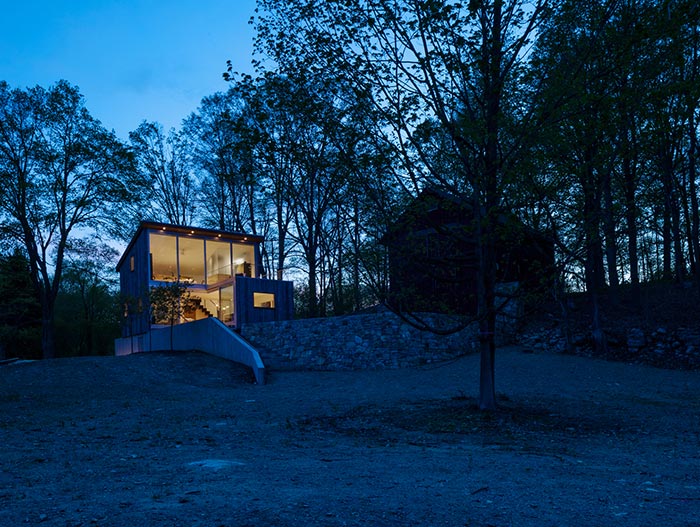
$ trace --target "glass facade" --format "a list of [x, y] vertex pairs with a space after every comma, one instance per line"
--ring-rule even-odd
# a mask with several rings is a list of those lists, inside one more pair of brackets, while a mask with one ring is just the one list
[[228, 286], [220, 289], [220, 300], [221, 312], [219, 318], [223, 323], [231, 323], [235, 322], [234, 315], [234, 289], [233, 285]]
[[151, 234], [150, 238], [151, 280], [166, 281], [172, 282], [177, 281], [178, 274], [177, 241], [177, 237], [172, 235]]
[[178, 241], [179, 271], [180, 281], [186, 284], [205, 284], [204, 240], [200, 239], [191, 238], [184, 236], [179, 236]]
[[256, 276], [255, 271], [255, 262], [253, 246], [250, 245], [238, 244], [233, 243], [233, 254], [234, 274], [250, 277]]
[[232, 274], [232, 266], [231, 243], [218, 241], [206, 241], [207, 268], [207, 284], [214, 284], [231, 278]]
[[[151, 281], [172, 282], [178, 281], [191, 287], [190, 293], [196, 305], [185, 314], [185, 321], [195, 320], [213, 316], [225, 323], [235, 323], [234, 304], [234, 276], [256, 277], [254, 245], [217, 240], [206, 240], [185, 234], [150, 233], [150, 253]], [[271, 303], [269, 298], [262, 299], [260, 307], [274, 307], [274, 296]]]

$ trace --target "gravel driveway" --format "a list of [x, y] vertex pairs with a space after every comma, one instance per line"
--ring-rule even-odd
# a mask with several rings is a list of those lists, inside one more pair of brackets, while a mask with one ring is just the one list
[[271, 372], [267, 386], [251, 385], [248, 372], [236, 365], [199, 353], [147, 354], [116, 358], [79, 358], [0, 366], [0, 526], [40, 525], [45, 526], [358, 526], [700, 526], [700, 372], [673, 371], [547, 353], [527, 354], [511, 347], [498, 352], [496, 377], [501, 407], [495, 414], [478, 413], [472, 395], [478, 391], [478, 356], [468, 356], [449, 364], [394, 371], [327, 372]]

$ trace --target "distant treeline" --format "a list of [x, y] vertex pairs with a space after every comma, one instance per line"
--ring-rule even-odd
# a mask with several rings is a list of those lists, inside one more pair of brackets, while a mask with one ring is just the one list
[[[88, 114], [78, 90], [63, 81], [52, 87], [21, 90], [0, 84], [0, 214], [4, 247], [17, 247], [26, 260], [42, 327], [41, 345], [46, 357], [56, 354], [55, 328], [71, 290], [83, 296], [81, 286], [68, 286], [67, 263], [104, 267], [99, 250], [107, 240], [129, 238], [139, 218], [263, 234], [263, 269], [268, 278], [293, 278], [297, 284], [297, 314], [303, 316], [341, 314], [361, 309], [386, 297], [389, 263], [381, 238], [411, 199], [423, 188], [434, 187], [474, 206], [479, 243], [480, 318], [487, 336], [494, 316], [494, 216], [505, 209], [553, 239], [562, 280], [557, 287], [590, 291], [660, 279], [683, 281], [700, 277], [700, 213], [698, 201], [698, 124], [700, 109], [700, 6], [692, 0], [500, 1], [461, 2], [444, 0], [315, 2], [311, 10], [304, 0], [258, 0], [255, 77], [226, 71], [231, 89], [205, 97], [178, 130], [164, 131], [158, 123], [143, 122], [123, 144]], [[95, 352], [95, 344], [81, 338], [80, 352]], [[77, 232], [95, 234], [80, 244]], [[96, 272], [101, 281], [112, 275]]]

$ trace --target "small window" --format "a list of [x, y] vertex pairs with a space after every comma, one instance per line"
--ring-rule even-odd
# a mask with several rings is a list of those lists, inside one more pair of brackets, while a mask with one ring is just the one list
[[267, 293], [253, 292], [254, 307], [258, 308], [273, 309], [275, 308], [275, 295], [272, 293]]
[[136, 257], [132, 256], [130, 258], [130, 271], [132, 271], [132, 273], [135, 269], [135, 258]]

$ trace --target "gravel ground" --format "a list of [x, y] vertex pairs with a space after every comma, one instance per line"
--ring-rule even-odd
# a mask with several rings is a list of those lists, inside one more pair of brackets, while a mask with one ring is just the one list
[[360, 525], [383, 526], [700, 526], [700, 372], [675, 371], [546, 353], [530, 354], [509, 347], [498, 352], [497, 374], [500, 408], [495, 414], [478, 413], [472, 395], [478, 391], [478, 356], [468, 356], [448, 364], [394, 371], [328, 372], [272, 372], [266, 386], [251, 385], [249, 373], [236, 365], [198, 353], [148, 354], [117, 358], [78, 358], [0, 366], [0, 526], [323, 526]]

